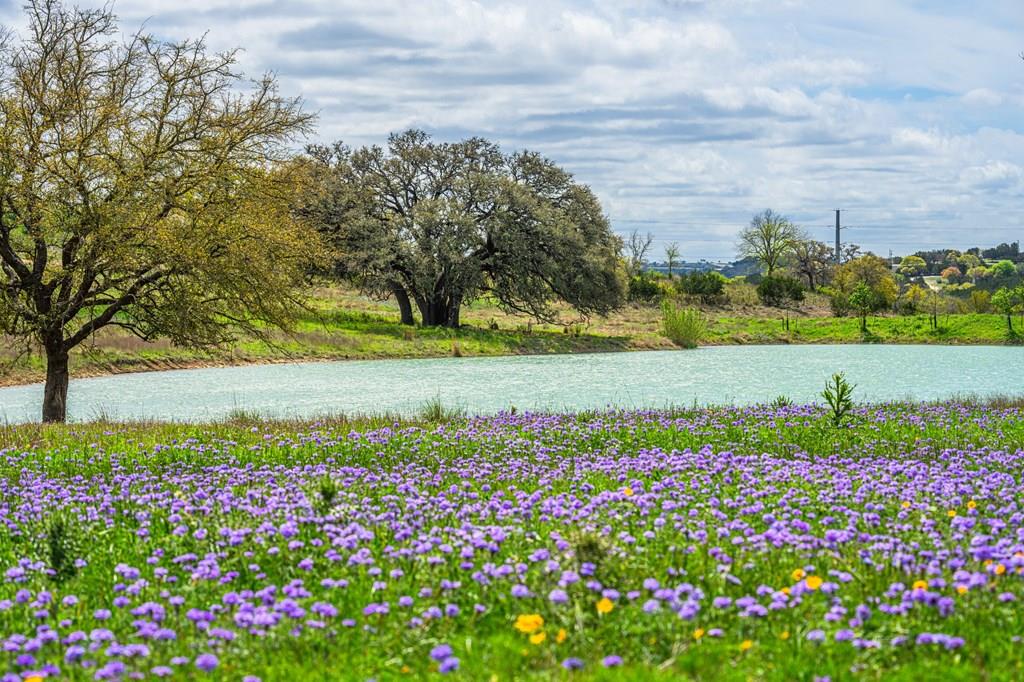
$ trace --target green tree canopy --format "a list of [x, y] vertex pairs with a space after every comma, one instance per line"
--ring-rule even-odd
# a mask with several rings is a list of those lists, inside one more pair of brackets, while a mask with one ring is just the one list
[[912, 255], [903, 258], [899, 264], [898, 269], [899, 273], [907, 277], [916, 277], [924, 274], [927, 270], [927, 265], [923, 258]]
[[873, 310], [879, 310], [892, 305], [898, 294], [898, 286], [892, 273], [888, 261], [872, 254], [867, 254], [843, 264], [838, 268], [835, 276], [834, 283], [838, 289], [850, 295], [859, 283], [864, 283], [872, 295]]
[[1005, 316], [1009, 331], [1013, 332], [1013, 326], [1012, 315], [1016, 312], [1020, 312], [1024, 311], [1024, 286], [1013, 289], [1004, 287], [999, 289], [992, 295], [991, 304], [999, 313]]
[[312, 122], [297, 101], [280, 97], [271, 78], [259, 80], [248, 93], [235, 90], [242, 78], [235, 70], [235, 53], [209, 54], [202, 40], [167, 43], [141, 33], [118, 41], [116, 20], [109, 10], [66, 9], [55, 0], [41, 0], [27, 5], [28, 28], [24, 38], [0, 46], [0, 332], [42, 347], [48, 362], [42, 419], [55, 422], [65, 420], [69, 352], [104, 326], [118, 326], [144, 339], [164, 336], [179, 344], [194, 346], [225, 342], [241, 329], [259, 333], [263, 322], [284, 325], [291, 321], [296, 285], [317, 241], [287, 212], [293, 177], [274, 166], [288, 154], [287, 145]]
[[739, 237], [738, 250], [740, 257], [749, 257], [757, 259], [764, 268], [768, 276], [772, 275], [787, 254], [791, 253], [795, 244], [801, 237], [800, 231], [789, 219], [768, 209], [754, 216], [748, 226], [742, 230]]
[[1017, 271], [1014, 263], [1009, 260], [1001, 260], [994, 264], [988, 269], [992, 277], [1003, 279], [1004, 278], [1011, 278], [1017, 276]]
[[376, 146], [353, 150], [343, 145], [310, 148], [307, 163], [315, 182], [301, 212], [334, 243], [340, 255], [335, 268], [371, 295], [396, 297], [404, 323], [413, 324], [412, 304], [417, 305], [423, 325], [458, 326], [461, 307], [484, 293], [492, 294], [503, 308], [547, 320], [554, 317], [553, 303], [561, 299], [583, 315], [608, 313], [622, 304], [626, 292], [621, 257], [622, 241], [613, 234], [596, 196], [557, 165], [533, 152], [505, 154], [493, 143], [477, 137], [454, 143], [436, 143], [424, 132], [413, 130], [390, 136], [386, 149]]

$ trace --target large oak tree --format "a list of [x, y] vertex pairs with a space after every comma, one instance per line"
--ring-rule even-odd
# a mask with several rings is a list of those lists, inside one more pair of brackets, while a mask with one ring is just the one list
[[105, 326], [117, 326], [147, 340], [162, 335], [181, 345], [197, 346], [224, 342], [240, 331], [260, 332], [266, 322], [282, 326], [292, 319], [296, 285], [316, 240], [287, 212], [294, 183], [278, 166], [290, 145], [312, 122], [297, 100], [280, 97], [272, 77], [248, 84], [235, 69], [235, 52], [210, 54], [201, 39], [168, 44], [142, 33], [117, 40], [117, 23], [109, 10], [68, 9], [54, 0], [37, 0], [27, 6], [28, 28], [22, 37], [9, 32], [0, 46], [0, 334], [43, 348], [47, 364], [43, 420], [65, 420], [69, 352]]
[[337, 271], [372, 295], [396, 298], [403, 323], [414, 324], [414, 305], [424, 325], [458, 327], [461, 307], [484, 293], [492, 295], [504, 309], [553, 320], [553, 302], [565, 301], [582, 315], [605, 314], [622, 304], [625, 288], [620, 256], [621, 240], [614, 235], [595, 195], [557, 165], [533, 152], [505, 154], [493, 143], [477, 137], [454, 143], [437, 143], [421, 130], [391, 135], [386, 149], [374, 146], [354, 150], [342, 145], [310, 148], [307, 166], [314, 179], [303, 212], [338, 248]]

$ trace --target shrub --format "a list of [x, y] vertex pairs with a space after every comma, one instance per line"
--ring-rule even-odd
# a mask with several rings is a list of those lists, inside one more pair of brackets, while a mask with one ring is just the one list
[[628, 298], [630, 302], [651, 303], [661, 299], [663, 292], [662, 288], [652, 275], [644, 273], [630, 277], [628, 292]]
[[792, 277], [775, 275], [777, 276], [765, 276], [757, 286], [757, 294], [763, 305], [779, 307], [788, 302], [795, 302], [804, 300], [804, 289], [800, 281]]
[[826, 385], [822, 395], [830, 409], [830, 417], [834, 427], [839, 428], [847, 416], [852, 410], [854, 406], [852, 395], [855, 385], [850, 384], [843, 373], [835, 373]]
[[663, 319], [663, 334], [677, 345], [686, 348], [696, 348], [699, 342], [706, 332], [707, 328], [707, 320], [700, 311], [693, 309], [684, 309], [679, 307], [673, 302], [667, 300], [662, 303]]
[[753, 306], [758, 304], [759, 300], [756, 293], [756, 287], [751, 284], [743, 278], [733, 278], [727, 282], [724, 291], [725, 298], [729, 304], [740, 306]]
[[705, 304], [709, 303], [722, 296], [725, 288], [726, 278], [718, 272], [709, 271], [707, 272], [695, 272], [681, 276], [676, 283], [677, 290], [685, 294], [698, 297]]
[[439, 423], [446, 423], [461, 418], [464, 414], [463, 410], [456, 408], [447, 408], [438, 395], [423, 404], [419, 412], [418, 417], [422, 421], [434, 424]]
[[991, 311], [991, 294], [985, 290], [975, 290], [970, 292], [970, 305], [973, 312], [980, 313], [987, 313]]
[[845, 293], [838, 289], [830, 287], [822, 287], [821, 292], [829, 297], [829, 302], [832, 313], [834, 317], [845, 317], [850, 311], [849, 296]]

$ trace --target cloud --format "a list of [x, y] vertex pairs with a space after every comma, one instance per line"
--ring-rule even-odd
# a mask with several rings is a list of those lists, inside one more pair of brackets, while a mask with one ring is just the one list
[[999, 160], [988, 162], [982, 165], [971, 166], [964, 169], [961, 173], [961, 179], [969, 186], [974, 189], [984, 191], [997, 191], [1016, 190], [1020, 190], [1024, 181], [1024, 170], [1019, 165]]
[[[416, 125], [446, 139], [484, 134], [511, 149], [532, 148], [552, 157], [596, 190], [618, 230], [650, 229], [660, 242], [679, 240], [687, 257], [731, 257], [735, 233], [755, 212], [770, 206], [791, 216], [820, 238], [828, 238], [833, 207], [846, 208], [852, 239], [872, 249], [962, 246], [1024, 237], [1019, 159], [1024, 158], [1024, 63], [1020, 62], [1019, 0], [992, 0], [981, 5], [893, 0], [822, 3], [799, 0], [494, 0], [178, 0], [119, 0], [115, 8], [128, 32], [143, 24], [164, 39], [203, 35], [214, 50], [241, 46], [240, 67], [252, 75], [274, 70], [285, 94], [300, 95], [320, 114], [318, 139], [381, 144], [389, 132]], [[0, 8], [16, 24], [18, 14]]]

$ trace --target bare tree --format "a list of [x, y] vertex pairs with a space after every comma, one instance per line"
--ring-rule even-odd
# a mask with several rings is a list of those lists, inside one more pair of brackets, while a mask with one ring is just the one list
[[809, 290], [814, 291], [819, 286], [825, 284], [834, 266], [833, 260], [833, 248], [823, 242], [810, 239], [799, 239], [793, 243], [792, 254], [794, 268], [798, 274], [806, 278]]
[[652, 245], [654, 237], [649, 231], [646, 235], [641, 235], [638, 230], [634, 229], [625, 244], [627, 255], [627, 268], [630, 275], [634, 276], [640, 273], [642, 267], [647, 260], [647, 255]]
[[777, 268], [785, 255], [791, 252], [794, 244], [800, 235], [799, 230], [785, 217], [768, 209], [762, 213], [755, 215], [749, 226], [740, 233], [738, 247], [739, 256], [756, 258], [767, 271], [767, 275], [771, 276]]
[[674, 266], [678, 263], [680, 255], [680, 249], [677, 242], [673, 242], [665, 247], [665, 255], [668, 271], [668, 278], [672, 280], [673, 270]]

